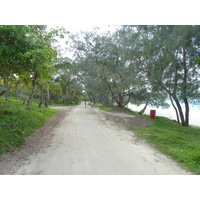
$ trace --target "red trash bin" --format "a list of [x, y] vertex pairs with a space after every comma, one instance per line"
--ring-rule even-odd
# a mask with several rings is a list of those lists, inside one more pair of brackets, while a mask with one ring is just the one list
[[156, 117], [156, 110], [150, 110], [150, 119], [155, 119]]

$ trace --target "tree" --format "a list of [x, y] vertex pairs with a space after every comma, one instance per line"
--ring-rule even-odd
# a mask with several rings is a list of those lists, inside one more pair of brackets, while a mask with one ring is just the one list
[[52, 48], [52, 43], [56, 40], [54, 39], [55, 35], [55, 31], [49, 32], [46, 29], [46, 27], [31, 26], [32, 34], [33, 32], [32, 36], [34, 39], [34, 49], [31, 50], [25, 55], [27, 60], [29, 60], [28, 66], [31, 66], [31, 70], [29, 72], [30, 77], [31, 75], [32, 81], [32, 87], [29, 98], [25, 106], [25, 109], [28, 109], [29, 106], [35, 89], [36, 84], [38, 84], [38, 79], [46, 80], [50, 79], [54, 71], [54, 65], [53, 67], [56, 57], [57, 59], [57, 54], [56, 50]]
[[0, 29], [0, 76], [4, 79], [10, 80], [10, 83], [8, 83], [8, 87], [4, 90], [0, 92], [0, 96], [5, 94], [6, 93], [11, 89], [12, 85], [15, 80], [16, 76], [18, 76], [24, 71], [28, 72], [29, 68], [23, 63], [25, 63], [24, 56], [28, 49], [31, 48], [31, 43], [27, 36], [28, 32], [28, 27], [26, 26], [2, 26], [1, 24]]
[[53, 64], [57, 58], [58, 53], [53, 45], [57, 37], [63, 37], [66, 31], [62, 28], [47, 30], [47, 26], [41, 25], [30, 25], [26, 26], [0, 26], [0, 76], [4, 79], [10, 80], [6, 89], [0, 91], [0, 96], [8, 92], [12, 86], [15, 79], [19, 79], [24, 76], [29, 76], [29, 80], [31, 80], [32, 86], [31, 93], [25, 106], [26, 110], [31, 102], [31, 101], [35, 88], [38, 83], [38, 81], [51, 79], [51, 76], [54, 70]]
[[[93, 90], [95, 89], [101, 92], [97, 84], [90, 85], [88, 81], [89, 77], [97, 83], [101, 82], [105, 92], [109, 91], [116, 104], [121, 107], [126, 105], [129, 101], [149, 104], [157, 106], [167, 106], [165, 99], [169, 97], [177, 115], [177, 122], [179, 118], [183, 126], [189, 126], [189, 103], [196, 103], [199, 98], [200, 74], [199, 66], [197, 64], [197, 59], [200, 53], [199, 46], [200, 38], [200, 26], [124, 26], [114, 33], [98, 34], [98, 29], [91, 32], [82, 33], [82, 36], [73, 36], [73, 47], [75, 50], [76, 64], [79, 69], [79, 74], [85, 82], [89, 96], [97, 96]], [[185, 109], [184, 114], [181, 103], [184, 103]], [[143, 109], [141, 113], [145, 111]]]
[[[177, 120], [180, 118], [182, 126], [189, 126], [189, 102], [192, 103], [196, 102], [198, 92], [200, 85], [199, 79], [200, 75], [199, 69], [196, 61], [200, 52], [199, 50], [200, 40], [200, 26], [147, 26], [145, 27], [138, 27], [138, 30], [143, 38], [145, 46], [145, 55], [147, 62], [148, 76], [151, 83], [157, 89], [166, 91], [170, 98], [177, 114]], [[182, 106], [180, 102], [184, 103], [185, 108], [185, 112], [184, 114]]]
[[124, 35], [120, 30], [113, 34], [107, 33], [99, 36], [95, 29], [94, 32], [87, 32], [81, 36], [85, 39], [77, 38], [73, 38], [74, 45], [73, 46], [76, 50], [75, 54], [76, 56], [76, 62], [79, 63], [79, 67], [80, 72], [83, 77], [90, 76], [91, 80], [95, 80], [102, 81], [113, 98], [114, 102], [120, 107], [127, 105], [130, 100], [130, 94], [134, 88], [133, 85], [135, 85], [137, 81], [137, 76], [135, 76], [133, 68], [134, 68], [133, 61], [131, 64], [127, 53], [128, 49], [126, 43], [128, 42], [123, 40]]
[[62, 98], [63, 103], [67, 104], [68, 103], [72, 103], [73, 101], [78, 102], [82, 95], [82, 87], [79, 81], [79, 78], [75, 75], [74, 71], [73, 66], [68, 58], [60, 58], [56, 64], [55, 66], [56, 70], [55, 77], [54, 81], [60, 85], [62, 93]]

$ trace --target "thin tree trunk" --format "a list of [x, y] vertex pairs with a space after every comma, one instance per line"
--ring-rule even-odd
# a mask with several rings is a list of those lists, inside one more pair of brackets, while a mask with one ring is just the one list
[[177, 95], [172, 95], [173, 99], [174, 99], [178, 109], [181, 121], [182, 125], [182, 126], [186, 126], [185, 119], [184, 121], [184, 116], [181, 105], [180, 104], [176, 96]]
[[114, 99], [112, 95], [111, 100], [111, 105], [115, 104], [114, 103]]
[[63, 101], [62, 99], [63, 103], [66, 103], [66, 92], [64, 88], [62, 86], [62, 97]]
[[108, 84], [109, 89], [111, 93], [111, 94], [118, 105], [120, 107], [121, 107], [120, 104], [120, 103], [116, 97], [115, 98], [114, 92], [113, 92], [111, 87], [109, 83]]
[[23, 97], [24, 91], [23, 87], [20, 95], [19, 100], [20, 102]]
[[50, 103], [50, 95], [49, 88], [47, 88], [47, 108]]
[[130, 102], [131, 96], [129, 95], [127, 102], [126, 101], [123, 105], [123, 108], [125, 106]]
[[34, 104], [33, 103], [33, 98], [34, 92], [33, 95], [31, 97], [30, 101], [30, 105]]
[[[176, 96], [176, 92], [178, 83], [178, 78], [177, 73], [178, 75], [177, 70], [178, 72], [177, 68], [176, 66], [175, 70], [176, 68], [175, 73], [175, 78], [174, 82], [175, 80], [173, 92], [171, 94], [170, 90], [169, 90], [165, 87], [163, 85], [163, 87], [169, 95], [171, 99], [171, 96], [174, 100], [176, 104], [177, 108], [177, 109], [174, 110], [178, 111], [177, 117], [178, 116], [179, 116], [181, 121], [182, 126], [186, 126], [185, 122], [184, 117], [183, 111], [178, 99]], [[175, 109], [175, 104], [174, 107]], [[171, 102], [173, 102], [172, 100]]]
[[50, 90], [48, 90], [49, 96], [49, 105], [51, 105], [51, 94]]
[[180, 121], [178, 111], [176, 107], [173, 102], [173, 100], [170, 94], [169, 95], [170, 99], [173, 107], [174, 107], [176, 114], [178, 124], [179, 122], [180, 124]]
[[45, 98], [45, 108], [48, 108], [48, 93], [46, 91]]
[[24, 108], [27, 109], [29, 109], [29, 106], [33, 97], [34, 92], [36, 84], [37, 76], [38, 75], [34, 75], [32, 83], [32, 89], [28, 100]]
[[186, 126], [189, 126], [189, 106], [187, 98], [184, 99], [185, 107], [185, 122]]
[[184, 72], [183, 87], [183, 92], [185, 107], [185, 126], [189, 126], [189, 106], [188, 101], [186, 96], [187, 92], [187, 83], [188, 71], [186, 61], [186, 51], [184, 47], [183, 50], [183, 60]]
[[6, 86], [8, 87], [4, 90], [0, 92], [0, 96], [4, 95], [5, 94], [12, 88], [12, 83], [13, 85], [14, 81], [13, 79], [10, 84]]
[[41, 90], [41, 91], [39, 99], [39, 105], [37, 106], [41, 107], [43, 100], [43, 95], [44, 91], [42, 87]]
[[150, 100], [147, 100], [145, 105], [144, 108], [137, 114], [143, 115], [148, 105], [149, 101]]

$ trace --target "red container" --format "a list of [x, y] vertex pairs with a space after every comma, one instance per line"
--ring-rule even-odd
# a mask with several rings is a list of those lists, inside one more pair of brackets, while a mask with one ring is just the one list
[[156, 117], [156, 110], [150, 110], [150, 119], [155, 119]]

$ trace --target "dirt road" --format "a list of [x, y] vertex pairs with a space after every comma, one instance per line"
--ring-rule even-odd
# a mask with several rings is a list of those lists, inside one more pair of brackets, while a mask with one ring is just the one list
[[101, 111], [97, 108], [86, 107], [86, 109], [83, 104], [73, 108], [68, 116], [67, 114], [62, 121], [51, 131], [52, 137], [48, 139], [48, 145], [40, 149], [37, 153], [33, 152], [23, 164], [12, 174], [30, 174], [79, 175], [83, 174], [88, 175], [127, 175], [170, 174], [187, 174], [187, 172], [182, 169], [174, 162], [154, 149], [149, 145], [139, 138], [133, 133], [125, 128], [124, 124], [129, 121], [134, 121], [134, 116], [123, 114], [114, 114]]

